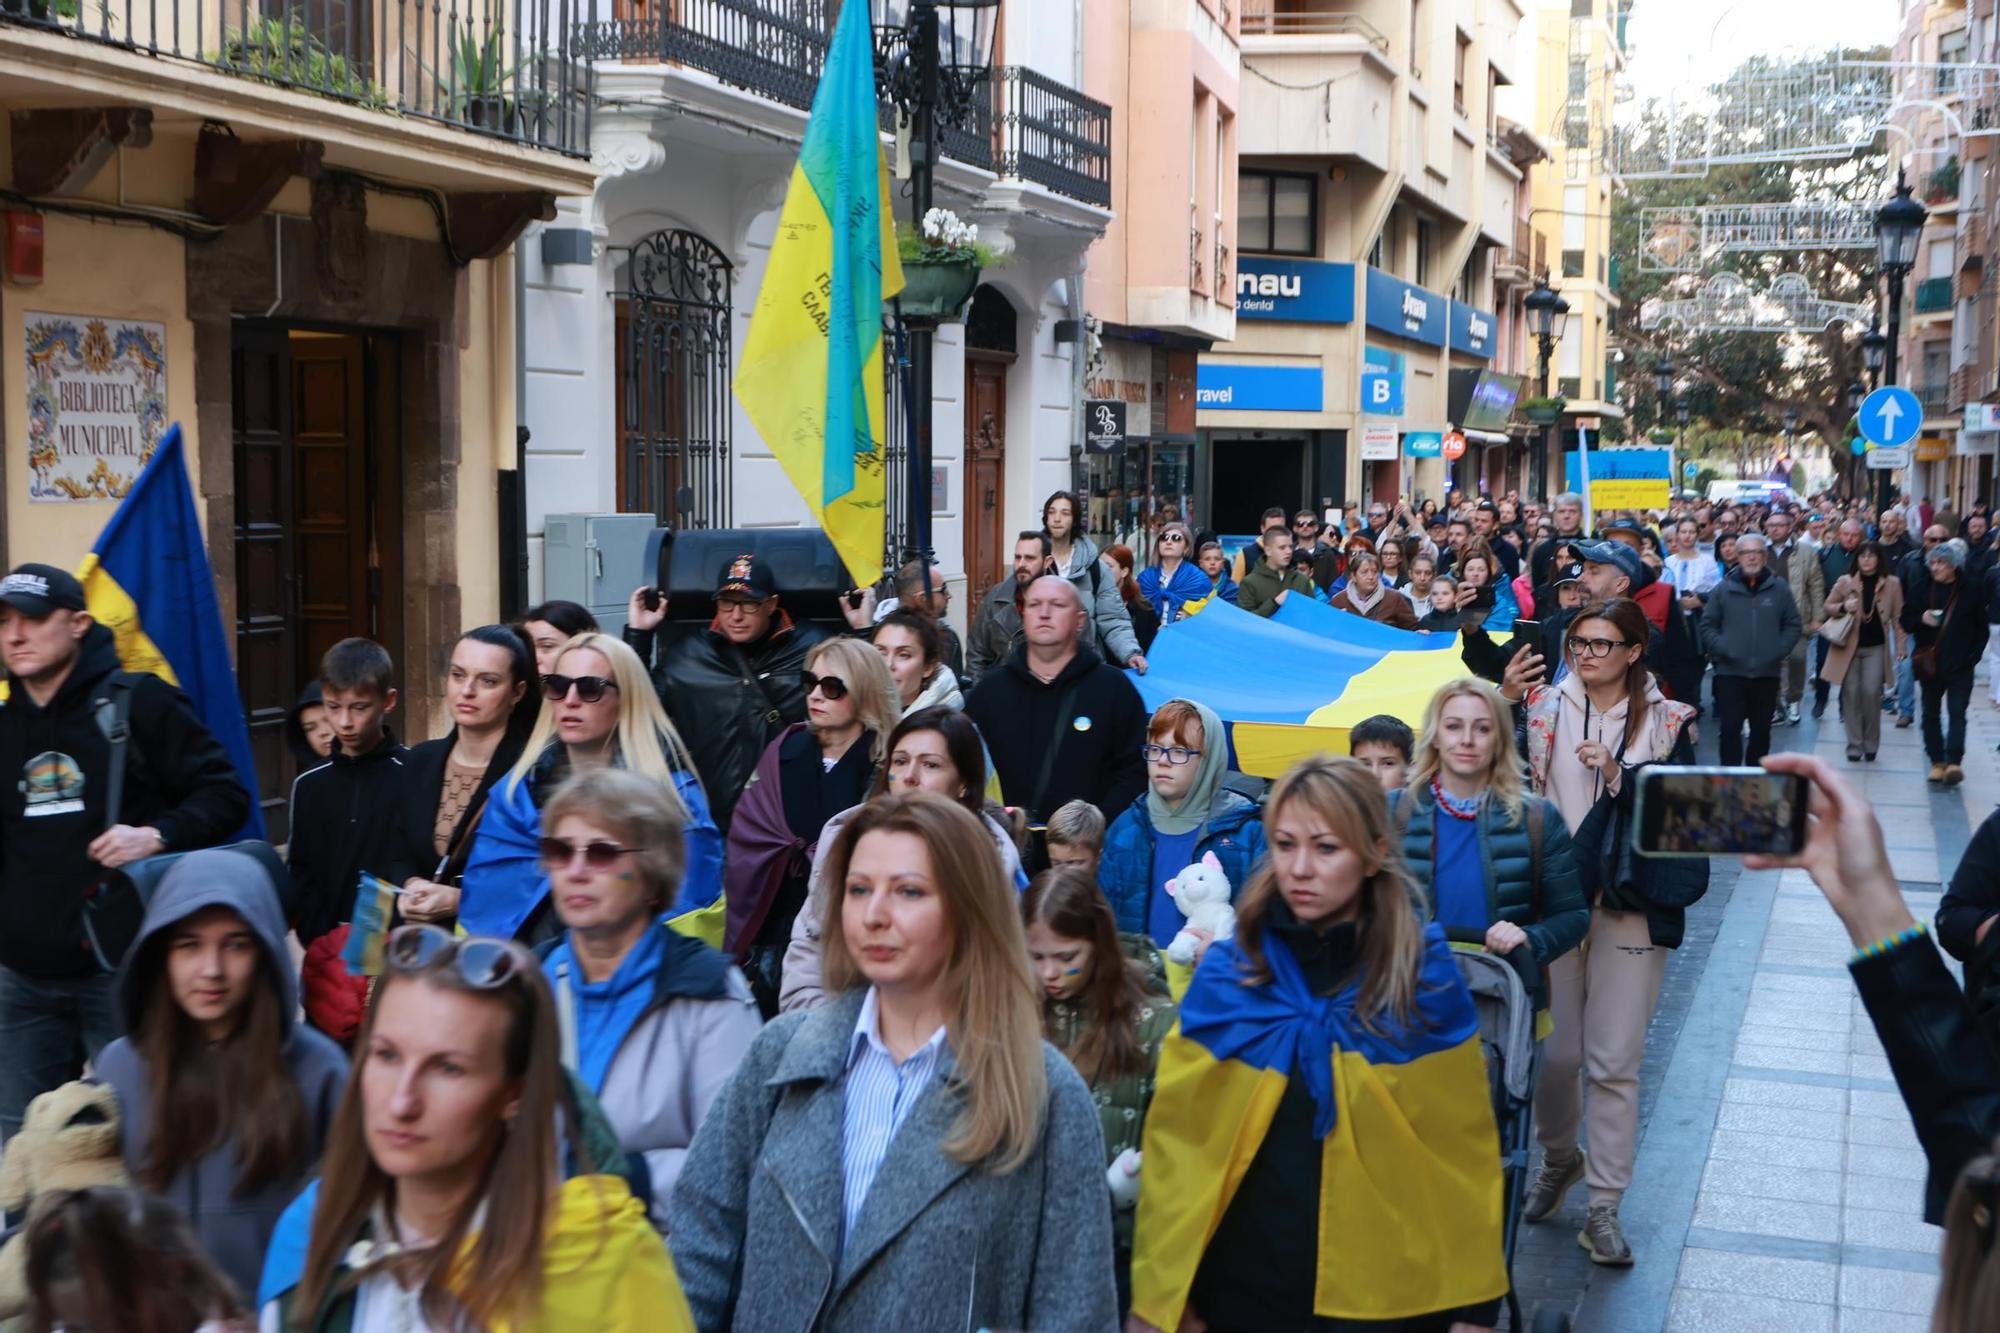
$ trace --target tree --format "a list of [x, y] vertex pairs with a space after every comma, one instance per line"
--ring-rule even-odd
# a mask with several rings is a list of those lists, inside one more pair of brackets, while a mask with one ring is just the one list
[[[1650, 298], [1685, 296], [1715, 272], [1732, 271], [1760, 289], [1784, 272], [1802, 273], [1817, 296], [1847, 303], [1873, 297], [1875, 273], [1873, 252], [1855, 249], [1717, 255], [1702, 275], [1678, 275], [1647, 269], [1642, 263], [1642, 219], [1647, 208], [1802, 201], [1875, 205], [1888, 169], [1884, 140], [1880, 135], [1867, 148], [1838, 157], [1712, 167], [1701, 177], [1630, 180], [1612, 218], [1613, 252], [1620, 256], [1618, 291], [1624, 310], [1623, 331], [1631, 372], [1643, 385], [1630, 427], [1640, 432], [1672, 415], [1650, 388], [1651, 367], [1667, 355], [1678, 369], [1692, 418], [1748, 438], [1778, 436], [1786, 410], [1797, 411], [1801, 434], [1816, 433], [1824, 440], [1844, 439], [1850, 418], [1844, 389], [1863, 374], [1859, 342], [1863, 329], [1843, 326], [1791, 334], [1690, 332], [1641, 326], [1639, 311]], [[1763, 79], [1809, 63], [1757, 56], [1710, 90], [1714, 103], [1703, 111], [1675, 113], [1659, 102], [1646, 103], [1628, 134], [1627, 161], [1664, 161], [1665, 146], [1677, 131], [1680, 144], [1703, 145], [1714, 125], [1758, 125], [1761, 132], [1784, 137], [1784, 115], [1808, 115], [1808, 107], [1744, 103], [1742, 78]], [[1834, 450], [1836, 472], [1851, 489], [1861, 474], [1859, 460]], [[1886, 60], [1886, 50], [1843, 52], [1849, 59]]]

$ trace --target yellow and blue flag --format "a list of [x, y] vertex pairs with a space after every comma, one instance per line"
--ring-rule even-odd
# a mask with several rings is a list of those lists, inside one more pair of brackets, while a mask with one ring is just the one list
[[[1175, 697], [1199, 700], [1215, 710], [1229, 729], [1236, 769], [1273, 779], [1313, 753], [1347, 753], [1347, 731], [1362, 718], [1385, 713], [1418, 727], [1429, 699], [1445, 682], [1467, 675], [1457, 635], [1423, 634], [1393, 628], [1295, 595], [1267, 620], [1212, 598], [1199, 614], [1165, 627], [1153, 643], [1147, 674], [1127, 673], [1150, 710]], [[1244, 671], [1246, 662], [1285, 663], [1281, 671]]]
[[1503, 1296], [1509, 1284], [1503, 1255], [1501, 1157], [1474, 1005], [1438, 926], [1428, 926], [1415, 1014], [1407, 1026], [1383, 1018], [1374, 1032], [1356, 1017], [1357, 985], [1351, 982], [1330, 997], [1315, 994], [1285, 942], [1266, 931], [1262, 941], [1271, 981], [1245, 985], [1236, 941], [1212, 944], [1180, 1005], [1179, 1022], [1163, 1046], [1143, 1143], [1146, 1185], [1139, 1203], [1132, 1268], [1133, 1313], [1159, 1329], [1178, 1328], [1201, 1260], [1261, 1144], [1295, 1070], [1312, 1096], [1322, 1159], [1314, 1313], [1327, 1319], [1398, 1320], [1480, 1304]]
[[881, 578], [885, 512], [886, 426], [882, 303], [903, 288], [879, 128], [869, 5], [850, 2], [841, 8], [776, 232], [734, 384], [735, 395], [809, 508], [813, 510], [858, 586]]
[[264, 832], [258, 788], [243, 709], [187, 471], [181, 426], [177, 422], [169, 429], [77, 571], [91, 616], [112, 630], [121, 667], [130, 672], [148, 672], [179, 688], [190, 700], [197, 715], [229, 755], [250, 798], [248, 822], [236, 837], [262, 839]]

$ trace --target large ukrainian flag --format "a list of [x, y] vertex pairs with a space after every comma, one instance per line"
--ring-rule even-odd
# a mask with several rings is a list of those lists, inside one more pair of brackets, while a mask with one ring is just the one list
[[228, 752], [250, 797], [250, 817], [239, 838], [264, 837], [258, 786], [240, 697], [186, 467], [181, 426], [172, 425], [77, 571], [92, 617], [112, 630], [121, 667], [131, 672], [151, 672], [188, 695], [198, 716]]
[[857, 585], [880, 579], [884, 539], [886, 415], [881, 321], [883, 301], [904, 287], [888, 200], [888, 181], [879, 128], [869, 4], [847, 3], [838, 17], [734, 382], [736, 396], [808, 506], [814, 511]]
[[1315, 1132], [1323, 1140], [1314, 1312], [1323, 1318], [1393, 1320], [1466, 1307], [1503, 1296], [1509, 1284], [1503, 1257], [1501, 1160], [1475, 1010], [1439, 927], [1428, 925], [1415, 1020], [1406, 1028], [1372, 1033], [1355, 1018], [1356, 986], [1316, 997], [1286, 946], [1267, 932], [1262, 941], [1273, 979], [1257, 986], [1240, 982], [1241, 952], [1233, 940], [1212, 944], [1183, 999], [1178, 1024], [1163, 1046], [1143, 1143], [1145, 1188], [1139, 1203], [1132, 1268], [1133, 1313], [1159, 1329], [1178, 1328], [1201, 1259], [1264, 1138], [1294, 1068], [1301, 1070], [1317, 1107]]

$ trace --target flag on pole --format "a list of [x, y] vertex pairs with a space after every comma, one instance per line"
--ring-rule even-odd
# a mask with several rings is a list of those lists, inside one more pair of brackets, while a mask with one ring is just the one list
[[902, 289], [878, 118], [869, 5], [849, 2], [841, 8], [772, 247], [733, 387], [747, 414], [821, 524], [857, 584], [871, 584], [881, 576], [885, 526], [886, 418], [881, 320], [883, 300]]
[[91, 616], [113, 631], [120, 665], [129, 672], [148, 672], [179, 688], [190, 700], [198, 716], [228, 753], [250, 798], [250, 817], [238, 838], [264, 838], [257, 781], [242, 706], [185, 463], [181, 426], [171, 426], [77, 571]]

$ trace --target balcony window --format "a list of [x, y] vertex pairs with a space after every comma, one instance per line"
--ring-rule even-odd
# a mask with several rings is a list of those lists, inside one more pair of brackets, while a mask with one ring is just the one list
[[1581, 249], [1563, 249], [1561, 259], [1563, 276], [1567, 278], [1580, 278], [1584, 276], [1585, 256]]
[[1310, 256], [1317, 253], [1318, 224], [1317, 219], [1316, 176], [1244, 170], [1239, 173], [1238, 246], [1242, 251]]
[[1454, 60], [1454, 75], [1453, 90], [1455, 111], [1462, 117], [1466, 115], [1466, 77], [1470, 39], [1461, 32], [1456, 35], [1456, 46]]

